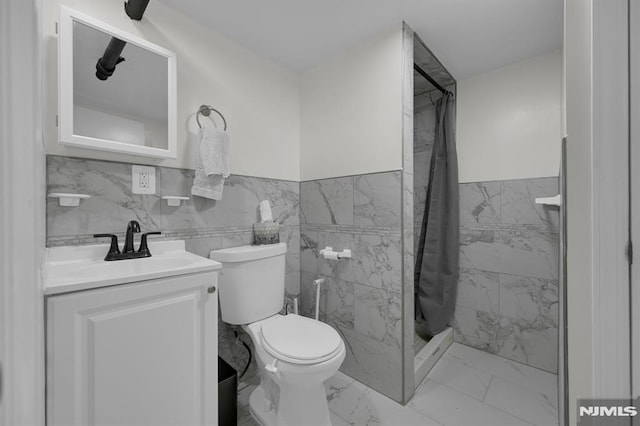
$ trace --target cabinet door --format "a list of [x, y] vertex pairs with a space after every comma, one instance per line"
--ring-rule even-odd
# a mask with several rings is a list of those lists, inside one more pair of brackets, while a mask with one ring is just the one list
[[51, 425], [217, 425], [217, 291], [217, 273], [203, 273], [49, 297], [47, 303], [47, 421]]

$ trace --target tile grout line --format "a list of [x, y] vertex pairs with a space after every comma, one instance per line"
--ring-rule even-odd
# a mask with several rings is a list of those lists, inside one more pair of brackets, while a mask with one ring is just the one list
[[493, 382], [494, 376], [492, 375], [491, 374], [489, 383], [488, 385], [483, 396], [482, 401], [484, 403], [489, 390]]

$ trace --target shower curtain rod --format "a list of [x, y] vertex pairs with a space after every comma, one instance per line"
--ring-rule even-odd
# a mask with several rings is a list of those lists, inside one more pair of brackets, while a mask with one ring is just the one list
[[416, 71], [422, 76], [426, 79], [437, 89], [443, 93], [443, 94], [448, 92], [440, 85], [430, 76], [418, 65], [414, 63], [414, 70]]

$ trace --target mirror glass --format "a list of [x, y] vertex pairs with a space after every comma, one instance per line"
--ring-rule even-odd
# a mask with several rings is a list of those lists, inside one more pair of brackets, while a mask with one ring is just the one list
[[175, 158], [175, 54], [169, 51], [66, 8], [61, 9], [60, 59], [60, 143], [88, 148], [165, 158]]

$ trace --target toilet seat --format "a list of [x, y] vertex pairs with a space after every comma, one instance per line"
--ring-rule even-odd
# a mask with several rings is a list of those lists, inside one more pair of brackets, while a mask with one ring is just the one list
[[294, 314], [283, 316], [277, 315], [264, 322], [261, 326], [260, 331], [261, 340], [266, 351], [272, 356], [283, 361], [295, 364], [313, 364], [322, 362], [332, 358], [340, 351], [342, 340], [336, 330], [327, 324]]

